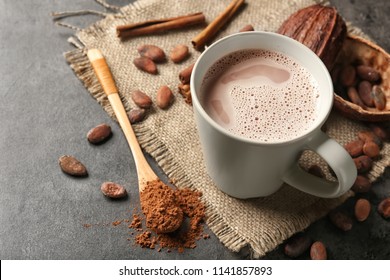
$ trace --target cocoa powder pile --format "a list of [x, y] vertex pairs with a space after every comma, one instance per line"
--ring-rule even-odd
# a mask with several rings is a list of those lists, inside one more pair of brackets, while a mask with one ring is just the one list
[[[206, 239], [211, 236], [203, 233], [203, 223], [205, 216], [205, 207], [201, 199], [202, 193], [187, 188], [181, 189], [173, 189], [159, 180], [148, 182], [144, 190], [140, 193], [140, 197], [142, 208], [142, 214], [133, 214], [133, 220], [128, 227], [135, 229], [140, 232], [135, 236], [135, 243], [141, 247], [153, 249], [158, 246], [158, 252], [163, 248], [168, 248], [168, 252], [172, 249], [176, 249], [180, 252], [183, 252], [185, 248], [196, 248], [196, 241], [202, 238]], [[142, 221], [146, 226], [146, 230], [142, 226]]]
[[140, 200], [143, 212], [146, 218], [146, 226], [157, 233], [166, 233], [175, 231], [180, 227], [183, 221], [183, 212], [177, 203], [174, 190], [159, 180], [148, 182], [146, 187], [140, 194]]

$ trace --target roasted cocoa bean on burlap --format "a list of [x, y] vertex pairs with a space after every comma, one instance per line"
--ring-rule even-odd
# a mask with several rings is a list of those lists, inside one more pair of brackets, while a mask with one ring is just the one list
[[142, 57], [146, 57], [150, 59], [155, 62], [161, 62], [165, 61], [166, 57], [165, 53], [160, 47], [153, 45], [142, 45], [138, 47], [137, 46], [137, 50]]
[[188, 46], [181, 44], [174, 46], [169, 55], [170, 59], [175, 63], [179, 63], [185, 60], [189, 55], [189, 50]]
[[153, 103], [151, 98], [145, 93], [140, 90], [135, 90], [131, 92], [131, 97], [135, 104], [141, 108], [146, 109], [150, 108], [151, 107]]
[[146, 57], [138, 57], [133, 60], [134, 65], [140, 70], [146, 72], [150, 74], [154, 74], [154, 75], [158, 73], [157, 67], [155, 63], [150, 58]]

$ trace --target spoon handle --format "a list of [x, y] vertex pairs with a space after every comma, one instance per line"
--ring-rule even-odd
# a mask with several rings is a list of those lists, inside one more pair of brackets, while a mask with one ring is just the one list
[[106, 94], [115, 114], [129, 145], [135, 161], [137, 172], [140, 192], [142, 190], [147, 181], [157, 180], [158, 178], [146, 160], [133, 130], [122, 102], [110, 70], [104, 57], [99, 49], [90, 49], [87, 54], [88, 57], [92, 65], [96, 75], [103, 89]]

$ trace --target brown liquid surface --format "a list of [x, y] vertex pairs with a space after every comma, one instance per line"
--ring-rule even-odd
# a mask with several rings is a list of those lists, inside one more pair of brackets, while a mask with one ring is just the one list
[[281, 142], [291, 140], [304, 134], [312, 127], [317, 115], [319, 94], [317, 82], [308, 71], [291, 58], [279, 53], [270, 51], [249, 49], [232, 53], [218, 60], [208, 71], [203, 82], [201, 90], [204, 97], [202, 103], [205, 110], [218, 124], [236, 135], [265, 142]]

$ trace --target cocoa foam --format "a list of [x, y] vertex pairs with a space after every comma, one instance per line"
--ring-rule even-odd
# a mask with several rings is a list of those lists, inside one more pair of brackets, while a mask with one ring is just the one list
[[291, 58], [281, 53], [266, 50], [248, 49], [231, 53], [217, 61], [208, 71], [203, 82], [201, 91], [203, 96], [202, 104], [207, 113], [219, 124], [229, 131], [236, 135], [263, 142], [281, 142], [290, 140], [305, 134], [312, 126], [317, 116], [319, 93], [317, 81], [307, 70]]

